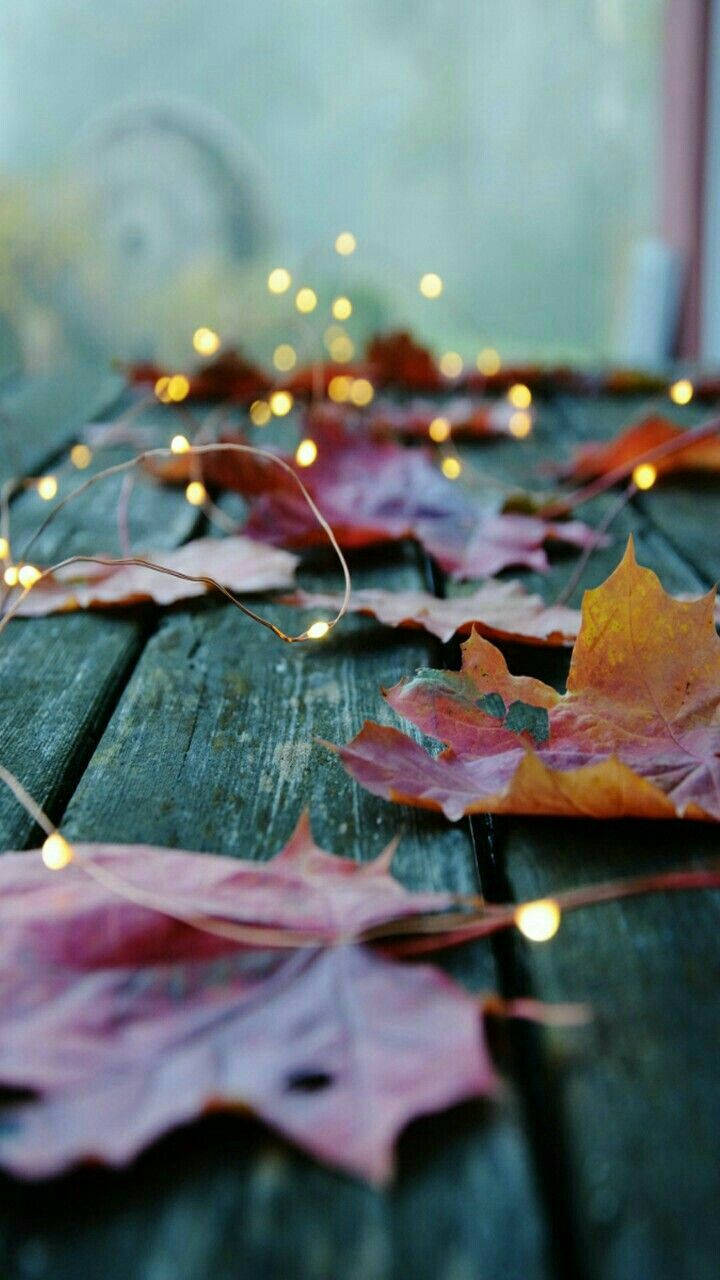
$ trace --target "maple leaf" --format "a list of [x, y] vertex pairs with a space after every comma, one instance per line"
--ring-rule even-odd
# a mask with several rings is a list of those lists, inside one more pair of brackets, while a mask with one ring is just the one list
[[[215, 359], [204, 364], [189, 375], [189, 389], [185, 398], [190, 400], [229, 401], [246, 404], [265, 395], [274, 383], [264, 371], [245, 360], [241, 353], [228, 348]], [[151, 363], [138, 363], [124, 366], [126, 375], [133, 384], [154, 386], [163, 377], [171, 376], [176, 370], [163, 368]]]
[[[493, 1090], [495, 1080], [483, 1036], [480, 1002], [431, 966], [403, 965], [349, 940], [378, 924], [449, 906], [452, 895], [407, 892], [389, 873], [391, 848], [369, 865], [335, 857], [316, 847], [304, 817], [286, 848], [267, 864], [142, 846], [76, 845], [76, 860], [59, 875], [48, 874], [37, 853], [9, 853], [0, 858], [0, 1085], [34, 1092], [30, 1101], [6, 1105], [0, 1113], [0, 1164], [22, 1177], [48, 1176], [87, 1159], [122, 1165], [167, 1130], [218, 1107], [249, 1109], [318, 1158], [376, 1181], [390, 1176], [394, 1138], [411, 1118]], [[159, 906], [177, 916], [245, 925], [255, 945], [209, 934], [160, 912]], [[133, 886], [134, 902], [113, 892], [118, 883]]]
[[343, 405], [320, 403], [310, 406], [307, 415], [307, 429], [316, 439], [334, 430], [337, 435], [369, 435], [384, 438], [428, 439], [431, 424], [439, 420], [447, 427], [448, 437], [475, 439], [511, 435], [510, 423], [514, 410], [507, 402], [481, 403], [465, 397], [455, 397], [438, 405], [436, 401], [417, 399], [401, 404], [388, 400], [374, 400], [370, 408], [362, 411]]
[[[482, 634], [516, 642], [552, 645], [572, 644], [580, 628], [580, 611], [561, 606], [546, 606], [540, 596], [529, 594], [520, 582], [490, 580], [471, 594], [456, 598], [440, 599], [424, 591], [392, 591], [381, 589], [363, 589], [353, 592], [348, 607], [350, 611], [374, 617], [385, 625], [422, 628], [446, 642], [456, 633], [469, 633], [474, 627]], [[327, 608], [337, 612], [343, 601], [342, 594], [297, 592], [282, 601], [301, 608]]]
[[149, 552], [141, 558], [173, 572], [167, 575], [148, 564], [114, 562], [110, 556], [106, 564], [77, 561], [59, 568], [52, 574], [40, 580], [18, 603], [17, 614], [21, 616], [39, 616], [55, 612], [123, 605], [149, 600], [161, 605], [204, 594], [212, 588], [210, 582], [190, 580], [202, 577], [212, 578], [233, 592], [260, 592], [292, 586], [298, 559], [290, 553], [241, 536], [221, 538], [206, 537], [191, 541], [177, 549]]
[[361, 784], [388, 799], [442, 810], [450, 820], [477, 811], [555, 814], [590, 817], [678, 817], [720, 820], [720, 641], [714, 627], [714, 591], [697, 601], [681, 602], [666, 594], [654, 573], [637, 565], [631, 539], [622, 562], [604, 584], [584, 594], [581, 629], [572, 657], [565, 696], [538, 680], [511, 675], [499, 650], [475, 632], [463, 647], [462, 672], [422, 671], [385, 694], [391, 707], [448, 747], [437, 759], [399, 730], [368, 723], [348, 746], [338, 749], [344, 764]]
[[442, 388], [443, 382], [439, 369], [430, 351], [415, 341], [408, 331], [396, 331], [383, 335], [376, 335], [369, 343], [367, 349], [367, 359], [372, 371], [373, 382], [383, 385], [394, 384], [421, 391], [434, 391]]
[[[629, 426], [612, 440], [585, 444], [578, 449], [568, 464], [558, 469], [559, 473], [569, 478], [584, 480], [625, 468], [629, 471], [652, 450], [687, 435], [687, 430], [661, 416], [653, 415]], [[707, 437], [655, 460], [653, 464], [657, 472], [697, 470], [720, 471], [720, 438]]]

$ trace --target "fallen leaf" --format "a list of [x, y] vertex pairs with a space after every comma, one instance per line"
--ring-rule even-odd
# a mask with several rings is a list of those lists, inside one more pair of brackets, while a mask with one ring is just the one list
[[[0, 858], [0, 1085], [33, 1092], [30, 1100], [5, 1104], [0, 1112], [0, 1164], [21, 1177], [46, 1177], [86, 1160], [122, 1165], [165, 1131], [217, 1108], [250, 1110], [317, 1158], [378, 1182], [391, 1175], [394, 1138], [411, 1118], [494, 1090], [494, 1076], [483, 1035], [480, 1002], [433, 967], [400, 964], [362, 945], [342, 941], [374, 925], [446, 906], [453, 900], [446, 894], [411, 894], [389, 875], [390, 851], [366, 866], [326, 854], [314, 844], [305, 818], [284, 850], [267, 864], [142, 846], [77, 845], [77, 859], [61, 873], [49, 873], [36, 853], [9, 853]], [[177, 913], [288, 931], [309, 943], [301, 947], [240, 946], [116, 894], [82, 868], [88, 858], [100, 879], [112, 885], [118, 879]]]
[[387, 400], [374, 400], [369, 408], [363, 411], [355, 410], [350, 406], [319, 402], [310, 407], [307, 416], [307, 431], [316, 438], [333, 429], [339, 434], [360, 436], [369, 435], [382, 439], [393, 438], [428, 440], [432, 423], [440, 419], [447, 424], [449, 439], [477, 439], [511, 435], [510, 422], [515, 411], [506, 401], [481, 402], [465, 397], [454, 397], [441, 403], [424, 399], [415, 399], [403, 404]]
[[[188, 375], [189, 389], [184, 399], [213, 401], [218, 400], [246, 404], [265, 395], [274, 383], [263, 370], [245, 360], [241, 353], [227, 348], [216, 359], [207, 362]], [[141, 363], [122, 366], [129, 381], [137, 385], [155, 386], [159, 379], [173, 375], [177, 370], [164, 368], [151, 363]]]
[[[391, 591], [380, 589], [363, 589], [353, 592], [348, 606], [349, 611], [371, 616], [388, 626], [422, 628], [446, 643], [455, 633], [467, 633], [475, 628], [482, 634], [509, 641], [549, 645], [568, 645], [574, 642], [580, 627], [580, 611], [561, 606], [546, 606], [541, 597], [530, 594], [520, 582], [490, 580], [471, 594], [456, 598], [440, 599], [424, 591]], [[299, 592], [283, 599], [283, 603], [304, 608], [325, 608], [338, 612], [343, 598], [341, 594]]]
[[[590, 479], [626, 467], [628, 472], [651, 451], [671, 441], [677, 440], [687, 433], [686, 429], [661, 416], [653, 415], [629, 426], [612, 440], [585, 444], [578, 449], [568, 464], [558, 470], [564, 477], [582, 480]], [[656, 460], [653, 464], [657, 472], [699, 470], [720, 471], [720, 437], [711, 437], [699, 441]]]
[[[637, 565], [631, 540], [621, 563], [604, 584], [584, 594], [581, 630], [573, 652], [565, 696], [534, 678], [511, 676], [500, 651], [476, 633], [464, 644], [462, 673], [429, 670], [399, 683], [385, 695], [391, 707], [448, 748], [436, 758], [399, 730], [368, 723], [349, 745], [338, 749], [345, 766], [366, 788], [389, 799], [441, 810], [453, 821], [465, 813], [483, 811], [565, 815], [569, 816], [720, 819], [720, 642], [714, 626], [715, 591], [694, 602], [681, 602], [666, 594], [654, 573]], [[539, 708], [547, 715], [533, 720], [523, 708]], [[495, 715], [487, 706], [488, 696], [498, 699]]]
[[369, 343], [367, 349], [367, 359], [372, 371], [372, 380], [379, 385], [396, 385], [415, 390], [432, 391], [441, 389], [445, 384], [430, 350], [415, 341], [408, 331], [396, 331], [383, 335], [376, 335]]
[[[81, 561], [63, 567], [35, 584], [19, 603], [17, 611], [18, 616], [37, 616], [63, 611], [124, 605], [147, 600], [163, 605], [204, 594], [212, 588], [209, 583], [163, 573], [144, 564], [123, 563], [85, 563]], [[176, 549], [149, 552], [141, 558], [182, 575], [213, 578], [229, 590], [239, 593], [267, 591], [292, 586], [298, 558], [290, 553], [241, 536], [221, 538], [199, 538]], [[14, 590], [9, 599], [17, 598]]]

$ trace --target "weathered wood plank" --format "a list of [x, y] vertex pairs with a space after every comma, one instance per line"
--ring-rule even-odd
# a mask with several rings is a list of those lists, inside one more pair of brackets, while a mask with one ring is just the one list
[[36, 473], [49, 457], [78, 430], [90, 421], [109, 411], [120, 396], [124, 383], [122, 378], [108, 370], [74, 364], [44, 376], [31, 379], [10, 379], [0, 387], [0, 481]]

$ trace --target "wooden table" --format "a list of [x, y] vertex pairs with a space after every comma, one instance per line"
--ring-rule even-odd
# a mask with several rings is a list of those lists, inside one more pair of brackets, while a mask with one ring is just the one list
[[[123, 1172], [89, 1169], [34, 1187], [0, 1179], [0, 1275], [7, 1280], [203, 1280], [235, 1277], [304, 1280], [526, 1280], [578, 1277], [603, 1280], [709, 1280], [720, 1271], [718, 1038], [720, 931], [719, 895], [692, 893], [630, 900], [570, 915], [552, 943], [535, 947], [514, 936], [469, 947], [445, 961], [454, 974], [474, 989], [592, 1003], [596, 1019], [584, 1030], [543, 1031], [515, 1022], [499, 1047], [509, 1087], [499, 1104], [470, 1103], [413, 1124], [400, 1141], [397, 1181], [384, 1193], [320, 1167], [255, 1122], [235, 1115], [210, 1117], [162, 1140]], [[0, 760], [17, 773], [70, 838], [152, 842], [264, 860], [282, 846], [306, 804], [319, 843], [346, 856], [367, 860], [401, 829], [395, 872], [412, 887], [482, 890], [491, 899], [526, 898], [584, 882], [703, 861], [720, 852], [718, 828], [700, 824], [509, 819], [451, 825], [435, 816], [390, 805], [360, 790], [314, 738], [347, 741], [367, 716], [389, 721], [378, 690], [420, 665], [441, 665], [458, 657], [429, 639], [350, 617], [327, 644], [284, 648], [219, 599], [208, 599], [160, 612], [150, 607], [109, 614], [77, 614], [13, 623], [0, 640]], [[628, 531], [634, 532], [639, 560], [657, 570], [668, 590], [699, 591], [714, 582], [720, 568], [720, 481], [669, 480], [625, 509], [614, 524], [614, 542], [591, 559], [583, 585], [599, 583], [617, 562]], [[88, 373], [25, 385], [6, 384], [2, 390], [3, 475], [57, 469], [88, 414], [111, 414], [117, 384]], [[536, 461], [565, 454], [575, 440], [612, 434], [637, 408], [629, 402], [556, 399], [540, 403], [533, 439], [465, 448], [470, 464], [526, 479]], [[38, 558], [102, 549], [115, 553], [113, 493], [99, 487], [47, 531]], [[203, 527], [200, 515], [167, 491], [132, 501], [131, 520], [136, 545], [172, 546]], [[421, 585], [428, 572], [414, 546], [355, 557], [355, 585]], [[7, 792], [1, 792], [0, 848], [35, 847], [40, 833]], [[562, 683], [567, 654], [509, 649], [511, 667]], [[30, 492], [14, 502], [15, 528], [30, 527], [43, 504]], [[543, 588], [550, 599], [572, 571], [573, 557], [556, 557]], [[267, 606], [287, 629], [300, 629], [288, 609]], [[597, 524], [615, 496], [598, 499], [587, 515]], [[322, 566], [304, 584], [330, 581]]]

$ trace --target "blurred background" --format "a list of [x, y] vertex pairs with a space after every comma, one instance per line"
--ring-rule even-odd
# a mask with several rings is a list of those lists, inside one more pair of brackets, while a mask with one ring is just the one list
[[[406, 325], [439, 350], [451, 348], [470, 361], [487, 346], [507, 357], [660, 363], [676, 354], [714, 356], [702, 304], [715, 264], [701, 249], [713, 225], [711, 4], [703, 0], [306, 0], [39, 0], [4, 0], [0, 13], [0, 369], [51, 368], [73, 353], [95, 361], [147, 357], [193, 363], [192, 334], [204, 325], [268, 363], [278, 342], [290, 342], [301, 357], [321, 355], [335, 297], [353, 300], [343, 330], [356, 348], [377, 327]], [[289, 288], [273, 294], [267, 276], [280, 266], [293, 276]], [[300, 312], [295, 299], [301, 287], [312, 289], [318, 304]]]

